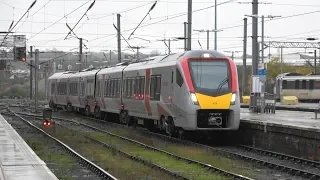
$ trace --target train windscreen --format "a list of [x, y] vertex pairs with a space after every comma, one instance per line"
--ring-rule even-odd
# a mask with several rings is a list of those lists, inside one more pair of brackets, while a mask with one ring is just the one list
[[204, 60], [202, 61], [191, 61], [189, 62], [190, 70], [194, 87], [196, 91], [215, 92], [223, 92], [228, 91], [232, 88], [230, 86], [229, 65], [228, 61], [220, 60], [215, 60], [207, 61], [209, 60]]

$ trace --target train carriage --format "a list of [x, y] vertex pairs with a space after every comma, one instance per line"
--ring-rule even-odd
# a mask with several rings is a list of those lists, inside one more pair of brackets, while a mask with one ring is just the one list
[[293, 96], [297, 97], [299, 101], [306, 102], [318, 102], [320, 99], [320, 75], [312, 75], [314, 74], [307, 75], [303, 75], [295, 73], [286, 73], [282, 75], [279, 75], [276, 79], [276, 84], [274, 90], [276, 93], [279, 100], [284, 96]]
[[81, 74], [81, 82], [85, 83], [84, 84], [84, 92], [81, 93], [84, 95], [79, 95], [81, 99], [79, 100], [85, 105], [81, 106], [84, 107], [84, 113], [88, 116], [94, 113], [96, 105], [95, 94], [96, 88], [95, 90], [96, 76], [100, 69], [89, 69], [86, 71], [80, 72]]
[[175, 59], [180, 55], [174, 54], [176, 55], [165, 56], [161, 56], [155, 57], [144, 62], [140, 62], [132, 64], [125, 68], [123, 74], [123, 93], [122, 99], [123, 105], [123, 111], [121, 111], [121, 120], [130, 119], [129, 117], [135, 117], [140, 124], [144, 124], [149, 128], [155, 125], [157, 125], [160, 129], [164, 129], [165, 118], [170, 114], [165, 104], [166, 102], [169, 106], [171, 105], [172, 89], [172, 85], [171, 81], [172, 75], [172, 68], [174, 68], [175, 63], [174, 59]]
[[63, 72], [61, 73], [56, 73], [50, 77], [49, 78], [50, 90], [49, 95], [50, 93], [50, 98], [49, 103], [50, 107], [56, 108], [61, 107], [66, 107], [68, 103], [68, 79], [72, 74], [74, 72]]
[[[96, 93], [95, 97], [96, 101], [96, 107], [95, 112], [96, 116], [101, 116], [105, 117], [105, 113], [117, 113], [118, 115], [121, 105], [121, 91], [122, 73], [125, 66], [114, 66], [116, 67], [111, 67], [102, 69], [97, 73], [96, 78]], [[99, 115], [99, 112], [103, 113]]]
[[151, 128], [157, 127], [171, 135], [176, 135], [181, 137], [186, 131], [199, 131], [203, 132], [212, 131], [230, 131], [239, 129], [240, 117], [240, 106], [239, 91], [236, 65], [231, 59], [220, 53], [215, 51], [201, 50], [187, 51], [187, 52], [149, 58], [139, 62], [122, 63], [116, 66], [102, 69], [93, 69], [71, 75], [71, 79], [79, 77], [84, 82], [85, 90], [84, 94], [79, 92], [79, 98], [86, 98], [85, 109], [86, 115], [94, 114], [97, 117], [104, 116], [109, 113], [119, 114], [119, 119], [121, 123], [134, 124], [139, 123]]

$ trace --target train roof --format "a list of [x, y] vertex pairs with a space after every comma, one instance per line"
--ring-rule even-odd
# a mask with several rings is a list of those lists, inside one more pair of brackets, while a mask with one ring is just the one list
[[68, 77], [74, 73], [75, 72], [69, 71], [65, 72], [59, 72], [55, 73], [48, 78], [49, 80], [52, 79], [62, 79]]
[[111, 73], [122, 72], [123, 69], [127, 67], [125, 66], [117, 65], [119, 66], [114, 66], [102, 69], [97, 73], [98, 75], [103, 74]]
[[[124, 69], [129, 71], [132, 70], [144, 69], [148, 68], [152, 68], [164, 66], [168, 66], [175, 65], [177, 61], [184, 57], [193, 58], [213, 57], [216, 58], [228, 58], [227, 56], [217, 51], [211, 50], [194, 50], [190, 51], [187, 51], [182, 53], [178, 53], [167, 55], [162, 55], [150, 57], [143, 59], [135, 61], [129, 62], [123, 62], [119, 63], [114, 66], [102, 68], [93, 68], [85, 69], [79, 72], [61, 72], [63, 73], [61, 74], [68, 73], [72, 73], [73, 74], [67, 77], [67, 78], [71, 77], [79, 77], [94, 76], [97, 72], [98, 76], [100, 74], [106, 74], [112, 72], [112, 73], [116, 72], [120, 72]], [[51, 78], [60, 77], [58, 76], [62, 73], [57, 73], [56, 74], [50, 77]], [[62, 77], [59, 78], [66, 78], [66, 75]]]
[[171, 65], [175, 65], [177, 60], [180, 59], [178, 58], [184, 54], [182, 53], [175, 53], [177, 54], [172, 54], [164, 56], [159, 56], [149, 60], [150, 61], [145, 61], [133, 63], [128, 65], [128, 67], [124, 70], [127, 71], [128, 71], [140, 69], [152, 68]]
[[307, 76], [287, 76], [281, 79], [284, 80], [293, 80], [291, 81], [298, 80], [313, 80], [320, 79], [320, 75], [311, 75]]

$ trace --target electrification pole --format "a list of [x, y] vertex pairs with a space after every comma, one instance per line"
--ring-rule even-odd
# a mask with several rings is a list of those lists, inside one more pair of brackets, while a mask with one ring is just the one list
[[317, 59], [316, 55], [317, 57], [317, 53], [315, 49], [314, 51], [314, 74], [316, 74], [317, 70], [316, 59]]
[[246, 80], [247, 80], [246, 75], [246, 66], [247, 50], [247, 18], [244, 18], [244, 32], [243, 49], [243, 63], [242, 80], [242, 97], [246, 92], [246, 86], [247, 88], [246, 83], [247, 85]]
[[214, 31], [215, 38], [215, 42], [214, 40], [215, 44], [214, 50], [217, 50], [217, 0], [215, 0], [215, 33]]
[[82, 65], [82, 50], [83, 44], [82, 46], [83, 42], [83, 40], [84, 39], [80, 38], [80, 42], [79, 49], [80, 50], [79, 57], [79, 71], [81, 71]]
[[121, 61], [121, 26], [120, 28], [121, 24], [120, 22], [121, 18], [120, 20], [121, 15], [119, 14], [117, 14], [117, 28], [118, 30], [117, 35], [118, 51], [118, 63], [122, 62]]
[[49, 63], [50, 62], [46, 62], [45, 65], [45, 97], [47, 101], [48, 99], [48, 71], [49, 67], [48, 69]]
[[261, 59], [263, 65], [264, 63], [264, 16], [262, 16], [262, 20], [261, 35]]
[[168, 42], [168, 51], [170, 55], [171, 53], [171, 39], [169, 39]]
[[34, 47], [30, 46], [30, 100], [32, 99], [33, 93], [33, 65], [32, 67], [33, 63], [33, 59], [32, 61], [33, 55], [33, 48]]
[[209, 50], [209, 32], [211, 31], [207, 30], [207, 50]]
[[109, 64], [108, 62], [109, 66], [111, 62], [111, 54], [112, 50], [110, 50], [109, 53]]
[[[256, 75], [257, 74], [259, 58], [258, 46], [258, 17], [254, 16], [252, 16], [252, 75]], [[258, 0], [253, 0], [252, 3], [252, 14], [254, 15], [258, 15]]]
[[191, 33], [192, 29], [192, 0], [188, 0], [188, 32], [187, 30], [188, 35], [187, 39], [188, 43], [187, 51], [188, 50], [190, 51], [192, 47], [191, 45], [192, 31]]
[[187, 51], [187, 22], [184, 22], [184, 51]]
[[38, 101], [38, 80], [39, 64], [38, 66], [39, 62], [39, 49], [36, 49], [35, 52], [35, 113], [37, 113]]

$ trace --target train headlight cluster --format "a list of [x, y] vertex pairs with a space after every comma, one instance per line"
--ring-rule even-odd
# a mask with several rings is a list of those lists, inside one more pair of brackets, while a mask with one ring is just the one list
[[231, 100], [230, 104], [233, 105], [235, 105], [236, 99], [236, 93], [232, 93]]
[[192, 101], [195, 105], [199, 105], [198, 102], [197, 98], [195, 94], [195, 93], [190, 92], [190, 97]]

